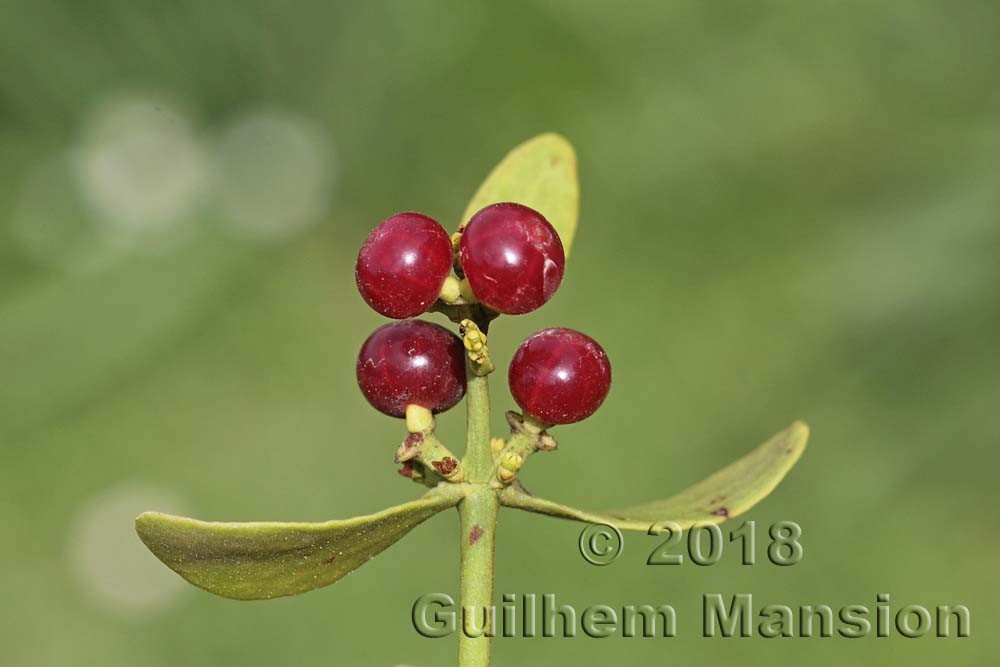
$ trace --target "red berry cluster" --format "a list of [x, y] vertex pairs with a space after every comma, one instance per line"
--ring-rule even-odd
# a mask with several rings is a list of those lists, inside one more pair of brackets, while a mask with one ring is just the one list
[[[403, 417], [408, 404], [416, 404], [438, 413], [454, 406], [466, 392], [465, 353], [461, 339], [442, 327], [411, 318], [428, 311], [435, 304], [452, 270], [465, 279], [476, 300], [494, 314], [526, 314], [545, 304], [560, 286], [565, 268], [565, 253], [557, 232], [541, 213], [517, 203], [498, 203], [478, 211], [461, 229], [456, 249], [444, 227], [428, 216], [410, 212], [391, 216], [372, 231], [359, 252], [355, 272], [358, 289], [366, 302], [382, 315], [403, 321], [378, 328], [363, 344], [357, 363], [357, 378], [363, 394], [376, 409], [391, 416]], [[520, 346], [508, 371], [513, 398], [527, 414], [549, 425], [576, 422], [592, 414], [602, 403], [610, 388], [610, 366], [606, 354], [593, 339], [566, 328], [540, 330]]]

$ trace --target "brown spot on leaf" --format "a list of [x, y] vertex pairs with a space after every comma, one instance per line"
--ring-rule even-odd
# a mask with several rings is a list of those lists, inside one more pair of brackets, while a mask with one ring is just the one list
[[444, 476], [451, 474], [458, 467], [458, 463], [454, 458], [447, 456], [438, 461], [432, 461], [432, 465], [438, 472]]
[[474, 524], [470, 531], [469, 536], [469, 544], [473, 545], [480, 539], [483, 534], [483, 530], [479, 524]]
[[325, 564], [330, 564], [336, 559], [336, 555], [335, 554], [323, 560], [324, 565]]
[[710, 500], [709, 503], [713, 505], [718, 503], [721, 502], [727, 498], [727, 496], [725, 495], [719, 495]]
[[725, 517], [725, 518], [729, 519], [729, 510], [725, 507], [720, 507], [710, 512], [712, 515]]

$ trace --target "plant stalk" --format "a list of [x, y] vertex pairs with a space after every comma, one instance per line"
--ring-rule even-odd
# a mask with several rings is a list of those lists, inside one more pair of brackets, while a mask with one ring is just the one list
[[496, 491], [485, 485], [475, 485], [460, 503], [461, 534], [460, 597], [462, 611], [459, 632], [459, 667], [490, 667], [490, 645], [494, 624], [492, 604], [493, 592], [495, 535], [499, 505], [499, 499]]
[[499, 506], [498, 493], [488, 485], [494, 468], [490, 440], [490, 406], [487, 376], [476, 376], [470, 369], [467, 375], [467, 400], [468, 412], [466, 453], [463, 461], [468, 481], [466, 496], [459, 502], [461, 555], [460, 562], [460, 601], [462, 610], [459, 632], [459, 667], [488, 667], [490, 663], [490, 646], [494, 620], [492, 614], [495, 536]]
[[490, 443], [490, 403], [487, 376], [476, 376], [471, 370], [467, 374], [467, 442], [464, 462], [468, 481], [475, 484], [489, 483], [493, 469], [493, 461]]

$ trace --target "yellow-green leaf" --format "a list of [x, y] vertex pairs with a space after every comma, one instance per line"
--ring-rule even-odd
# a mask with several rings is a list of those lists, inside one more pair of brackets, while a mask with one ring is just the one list
[[791, 426], [736, 461], [698, 483], [671, 497], [619, 510], [591, 513], [533, 496], [516, 484], [509, 487], [502, 493], [501, 500], [504, 505], [562, 518], [586, 522], [614, 525], [623, 530], [647, 531], [653, 524], [668, 521], [676, 522], [683, 528], [704, 523], [719, 523], [744, 513], [770, 494], [801, 456], [806, 446], [809, 430], [804, 422], [795, 422]]
[[481, 185], [463, 213], [462, 223], [467, 222], [477, 211], [491, 204], [501, 202], [516, 202], [537, 210], [552, 224], [559, 234], [567, 257], [576, 231], [579, 209], [579, 187], [576, 156], [572, 146], [563, 136], [553, 133], [546, 133], [533, 138], [514, 148], [493, 170]]
[[333, 583], [365, 563], [405, 535], [416, 526], [443, 509], [456, 505], [461, 496], [452, 485], [432, 490], [422, 498], [370, 515], [321, 523], [281, 523], [275, 522], [231, 523], [207, 522], [155, 512], [142, 513], [136, 520], [136, 529], [143, 542], [159, 559], [189, 582], [214, 594], [240, 600], [266, 599], [303, 593]]

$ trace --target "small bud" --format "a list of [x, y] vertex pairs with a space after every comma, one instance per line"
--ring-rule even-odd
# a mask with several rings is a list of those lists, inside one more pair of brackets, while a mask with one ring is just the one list
[[521, 468], [524, 462], [524, 457], [520, 454], [513, 452], [509, 452], [504, 455], [500, 463], [501, 467], [516, 472]]
[[497, 476], [500, 482], [504, 484], [510, 484], [516, 476], [517, 473], [523, 465], [524, 461], [523, 455], [515, 452], [507, 452], [501, 459], [500, 464], [497, 470]]
[[493, 437], [491, 440], [491, 448], [494, 458], [502, 451], [506, 444], [506, 441], [502, 438], [497, 437]]
[[473, 370], [478, 375], [486, 375], [494, 370], [494, 366], [489, 357], [486, 334], [480, 330], [477, 324], [472, 319], [465, 319], [460, 322], [460, 331], [464, 347], [468, 352], [468, 356], [473, 365]]
[[479, 330], [477, 326], [469, 321], [471, 325], [463, 321], [462, 326], [463, 330], [463, 343], [466, 349], [472, 351], [479, 352], [485, 349], [485, 345], [487, 340], [486, 334]]

